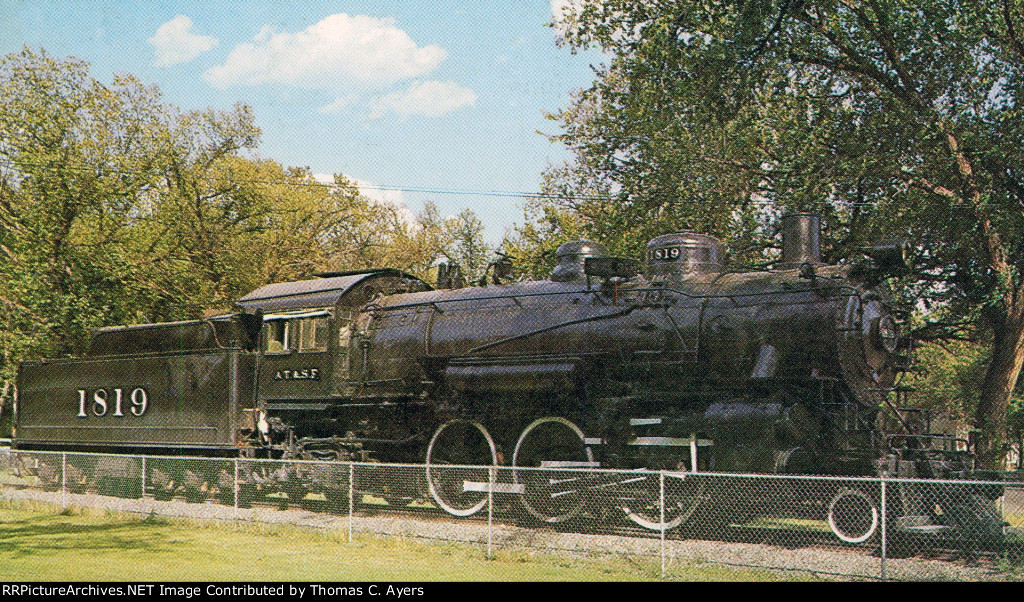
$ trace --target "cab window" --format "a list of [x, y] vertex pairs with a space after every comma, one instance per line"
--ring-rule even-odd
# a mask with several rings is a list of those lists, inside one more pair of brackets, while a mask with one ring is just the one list
[[352, 336], [352, 326], [349, 315], [341, 315], [337, 317], [338, 325], [338, 349], [336, 357], [337, 365], [337, 373], [339, 378], [346, 379], [350, 377], [350, 359], [349, 355]]
[[281, 353], [286, 352], [290, 349], [289, 338], [290, 325], [288, 320], [279, 319], [266, 322], [266, 344], [265, 351], [268, 353]]
[[282, 354], [294, 352], [322, 352], [328, 350], [330, 325], [330, 315], [327, 309], [287, 312], [265, 315], [265, 335], [264, 352], [270, 354]]
[[318, 316], [298, 319], [298, 352], [304, 352], [327, 351], [328, 337], [329, 324], [326, 316]]

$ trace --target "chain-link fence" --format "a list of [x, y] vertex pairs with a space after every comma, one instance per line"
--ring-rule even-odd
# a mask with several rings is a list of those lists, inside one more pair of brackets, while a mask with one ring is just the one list
[[14, 451], [0, 457], [0, 483], [7, 498], [27, 493], [64, 505], [98, 505], [121, 510], [227, 520], [302, 522], [314, 512], [320, 526], [362, 532], [462, 543], [486, 549], [486, 554], [511, 553], [638, 559], [668, 579], [686, 578], [694, 564], [792, 571], [844, 578], [897, 579], [982, 579], [1018, 576], [1024, 564], [1024, 485], [1011, 474], [998, 481], [892, 479], [701, 473], [641, 470], [617, 471], [594, 468], [587, 460], [542, 463], [540, 469], [453, 465], [438, 457], [427, 465], [135, 456]]

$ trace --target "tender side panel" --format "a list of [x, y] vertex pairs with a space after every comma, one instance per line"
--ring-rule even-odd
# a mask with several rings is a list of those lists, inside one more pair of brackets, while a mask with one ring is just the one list
[[97, 446], [108, 447], [223, 447], [236, 445], [236, 431], [245, 409], [252, 405], [253, 356], [239, 351], [220, 351], [194, 354], [137, 358], [111, 358], [55, 361], [42, 364], [23, 365], [20, 372], [15, 443], [20, 446], [81, 447]]

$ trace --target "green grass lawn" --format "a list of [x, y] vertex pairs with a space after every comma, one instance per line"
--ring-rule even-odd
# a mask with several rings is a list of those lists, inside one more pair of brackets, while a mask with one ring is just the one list
[[[46, 504], [0, 500], [0, 581], [54, 581], [77, 580], [116, 581], [500, 581], [529, 580], [586, 581], [659, 580], [661, 566], [657, 558], [604, 557], [593, 558], [499, 551], [489, 560], [483, 548], [466, 544], [426, 542], [414, 539], [360, 535], [350, 544], [345, 532], [321, 532], [297, 527], [248, 523], [207, 522], [118, 514], [96, 510], [62, 510]], [[672, 579], [725, 581], [740, 580], [774, 580], [780, 577], [766, 571], [733, 569], [700, 563], [689, 566], [671, 566]]]

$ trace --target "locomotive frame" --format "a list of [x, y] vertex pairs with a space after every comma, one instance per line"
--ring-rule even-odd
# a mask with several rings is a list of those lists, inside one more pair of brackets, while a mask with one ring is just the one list
[[[733, 494], [713, 494], [699, 475], [706, 472], [952, 478], [978, 477], [964, 442], [931, 433], [893, 403], [896, 375], [907, 367], [909, 343], [900, 337], [882, 282], [893, 249], [876, 249], [874, 262], [832, 267], [820, 261], [817, 215], [798, 214], [784, 217], [782, 258], [773, 271], [734, 273], [724, 271], [722, 246], [714, 237], [685, 231], [650, 241], [642, 275], [637, 261], [607, 257], [600, 244], [581, 240], [559, 248], [559, 264], [549, 280], [506, 282], [507, 264], [495, 268], [492, 284], [435, 290], [414, 276], [392, 269], [324, 274], [315, 280], [267, 285], [237, 300], [237, 313], [207, 320], [98, 329], [86, 357], [26, 363], [19, 368], [14, 440], [15, 449], [323, 460], [425, 463], [424, 473], [390, 496], [427, 497], [452, 516], [469, 516], [484, 507], [487, 493], [471, 484], [487, 479], [477, 466], [512, 466], [504, 491], [519, 492], [526, 515], [553, 524], [579, 516], [587, 497], [579, 486], [557, 488], [551, 472], [610, 468], [634, 471], [632, 479], [591, 473], [584, 488], [612, 490], [624, 517], [643, 527], [661, 530], [692, 522], [696, 512], [705, 526], [743, 505]], [[878, 494], [865, 488], [829, 486], [815, 494], [835, 535], [856, 544], [877, 532]], [[248, 494], [273, 486], [296, 495], [316, 487], [331, 499], [343, 497], [348, 476], [313, 469], [260, 475], [247, 468], [241, 478]], [[151, 467], [150, 481], [166, 496], [182, 491], [191, 498], [223, 476], [186, 474], [165, 464]], [[896, 514], [917, 527], [949, 520], [956, 509], [907, 494]], [[125, 479], [136, 469], [108, 461], [80, 481]], [[652, 492], [654, 470], [677, 475], [664, 509]], [[984, 499], [964, 502], [985, 504], [999, 494], [983, 487]], [[740, 498], [752, 500], [765, 493], [749, 487]], [[895, 431], [882, 418], [883, 408], [896, 417]]]

